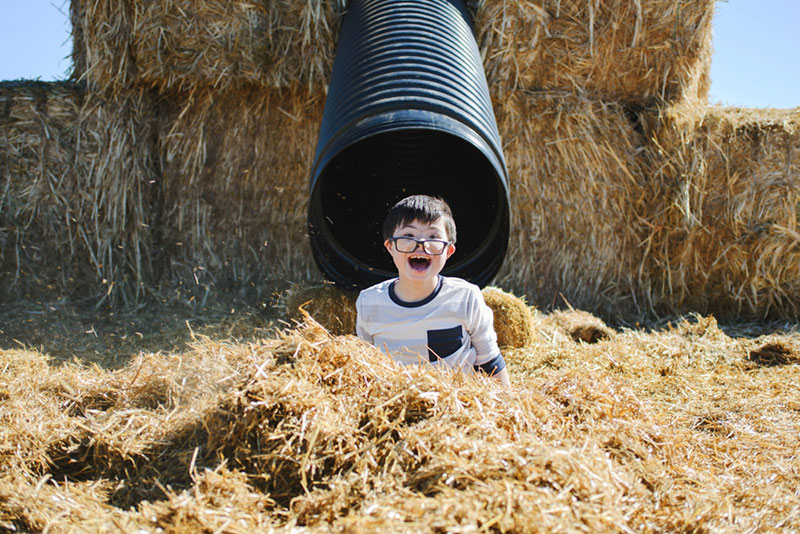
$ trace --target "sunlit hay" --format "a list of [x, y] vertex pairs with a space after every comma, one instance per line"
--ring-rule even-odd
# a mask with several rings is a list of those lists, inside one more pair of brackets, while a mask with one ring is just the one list
[[799, 224], [800, 184], [796, 178], [800, 173], [800, 110], [749, 110], [732, 108], [677, 106], [663, 110], [657, 120], [649, 125], [654, 150], [648, 150], [654, 175], [643, 192], [661, 209], [653, 209], [647, 225], [646, 256], [643, 272], [653, 306], [664, 312], [692, 309], [702, 313], [712, 312], [722, 318], [797, 318], [800, 311], [800, 232]]
[[648, 205], [642, 194], [642, 183], [647, 180], [642, 171], [638, 152], [645, 141], [619, 104], [595, 102], [583, 96], [566, 93], [515, 91], [497, 105], [497, 119], [509, 168], [512, 217], [510, 246], [497, 282], [518, 294], [528, 295], [535, 304], [545, 307], [565, 299], [577, 308], [598, 310], [609, 315], [641, 313], [642, 304], [638, 299], [638, 272], [642, 261], [640, 212]]
[[54, 297], [66, 293], [97, 301], [132, 302], [142, 295], [152, 272], [149, 236], [153, 213], [152, 198], [156, 182], [154, 154], [154, 104], [147, 92], [134, 90], [111, 97], [84, 92], [80, 86], [64, 83], [8, 82], [0, 84], [0, 121], [3, 125], [0, 141], [0, 154], [5, 163], [0, 169], [4, 186], [3, 207], [0, 217], [1, 272], [10, 289], [38, 291]]
[[304, 319], [303, 310], [333, 335], [355, 334], [356, 328], [356, 312], [355, 303], [358, 293], [343, 290], [331, 284], [326, 283], [321, 285], [295, 284], [281, 295], [279, 304], [291, 321], [300, 322]]
[[3, 366], [6, 371], [2, 385], [9, 411], [2, 427], [2, 446], [0, 450], [0, 472], [29, 473], [31, 477], [51, 476], [57, 480], [117, 479], [126, 481], [115, 486], [114, 499], [119, 503], [134, 502], [161, 492], [152, 480], [159, 479], [164, 485], [188, 480], [190, 465], [203, 443], [202, 413], [209, 409], [231, 369], [226, 360], [220, 358], [209, 341], [204, 351], [172, 356], [162, 355], [141, 356], [125, 368], [112, 372], [76, 364], [57, 364], [36, 352], [0, 351]]
[[[477, 381], [459, 373], [441, 373], [427, 366], [400, 367], [376, 349], [352, 336], [332, 338], [318, 325], [310, 323], [304, 330], [291, 332], [276, 345], [273, 358], [265, 359], [237, 390], [229, 395], [205, 423], [209, 431], [209, 450], [232, 460], [231, 466], [242, 468], [258, 479], [277, 501], [286, 504], [292, 499], [337, 480], [348, 481], [351, 473], [367, 477], [360, 486], [370, 485], [373, 478], [380, 478], [381, 469], [400, 473], [409, 471], [406, 466], [415, 464], [414, 456], [408, 457], [394, 447], [419, 422], [435, 415], [440, 395], [454, 396], [460, 383], [467, 391], [474, 391]], [[348, 501], [359, 497], [351, 494]], [[453, 397], [444, 404], [456, 401]]]
[[32, 476], [40, 476], [47, 472], [50, 462], [48, 451], [53, 437], [79, 430], [79, 425], [62, 406], [60, 395], [51, 390], [42, 390], [42, 381], [61, 382], [61, 375], [50, 366], [49, 358], [37, 351], [27, 350], [0, 350], [0, 384], [2, 412], [2, 423], [0, 427], [0, 472], [32, 473]]
[[[357, 524], [390, 505], [406, 520], [422, 527], [441, 513], [448, 522], [460, 517], [462, 521], [486, 523], [507, 501], [486, 496], [493, 503], [490, 509], [471, 507], [471, 512], [456, 503], [486, 492], [493, 480], [510, 470], [515, 477], [499, 485], [519, 496], [527, 490], [532, 499], [553, 497], [571, 481], [575, 489], [556, 497], [556, 502], [575, 502], [590, 515], [599, 513], [604, 506], [610, 510], [601, 514], [613, 523], [621, 520], [612, 503], [622, 498], [621, 486], [602, 473], [598, 475], [604, 482], [592, 482], [592, 474], [610, 469], [600, 449], [591, 454], [585, 446], [559, 453], [541, 442], [542, 417], [546, 417], [546, 401], [538, 394], [527, 394], [513, 401], [488, 379], [475, 380], [456, 373], [442, 375], [426, 367], [399, 368], [377, 350], [350, 337], [333, 339], [312, 330], [291, 333], [275, 351], [286, 356], [262, 362], [244, 387], [229, 397], [209, 420], [209, 447], [248, 471], [253, 478], [263, 477], [266, 488], [279, 504], [291, 499], [293, 509], [307, 526], [346, 515]], [[326, 514], [325, 503], [335, 502], [338, 513], [333, 516]], [[363, 504], [369, 504], [369, 514], [358, 516]], [[409, 508], [402, 503], [410, 498], [418, 504]], [[425, 504], [425, 516], [420, 518], [419, 505]], [[602, 497], [601, 486], [612, 493]], [[528, 503], [520, 496], [519, 508]], [[507, 519], [514, 526], [521, 519]], [[432, 502], [441, 504], [434, 513]], [[530, 461], [539, 453], [541, 461]], [[570, 513], [558, 518], [566, 522]]]
[[[797, 387], [779, 386], [790, 376], [796, 375], [800, 367], [790, 364], [766, 373], [747, 363], [747, 354], [775, 339], [745, 341], [728, 338], [719, 328], [713, 318], [694, 318], [657, 332], [626, 331], [601, 344], [581, 344], [572, 348], [561, 338], [544, 334], [533, 350], [550, 354], [530, 369], [537, 383], [567, 371], [578, 373], [592, 392], [599, 388], [590, 381], [606, 381], [612, 377], [625, 383], [640, 405], [639, 414], [623, 424], [612, 411], [601, 426], [587, 425], [585, 429], [606, 442], [611, 455], [640, 475], [655, 499], [671, 510], [660, 517], [671, 525], [692, 524], [691, 514], [682, 513], [678, 504], [683, 499], [692, 499], [694, 509], [707, 509], [709, 514], [699, 524], [730, 528], [724, 512], [727, 506], [715, 504], [747, 490], [748, 496], [740, 506], [754, 511], [763, 506], [771, 521], [797, 524], [790, 511], [798, 502], [789, 478], [778, 475], [776, 488], [770, 488], [768, 472], [772, 470], [756, 451], [773, 450], [784, 462], [796, 447], [796, 438], [792, 436], [800, 424], [796, 403]], [[571, 413], [579, 414], [589, 406], [597, 406], [597, 400], [587, 398], [583, 401], [558, 401]], [[772, 490], [794, 503], [788, 508], [773, 506]], [[785, 350], [796, 351], [799, 345], [795, 336], [780, 336]], [[731, 480], [731, 463], [750, 464]], [[654, 421], [656, 413], [672, 419], [666, 426]], [[557, 398], [574, 389], [570, 387], [557, 394], [552, 390], [548, 398]], [[608, 412], [608, 408], [598, 406], [599, 413]], [[690, 480], [680, 479], [690, 473]]]
[[148, 527], [147, 519], [111, 506], [107, 502], [112, 491], [112, 483], [101, 480], [93, 480], [73, 482], [55, 479], [48, 476], [37, 478], [26, 477], [18, 473], [5, 473], [0, 476], [0, 527], [7, 532], [46, 532], [63, 533], [80, 531], [85, 532], [134, 532]]
[[554, 328], [566, 335], [573, 340], [577, 342], [594, 343], [611, 338], [614, 334], [613, 329], [609, 328], [601, 319], [584, 310], [572, 310], [556, 311], [546, 317], [541, 324], [541, 328], [547, 329]]
[[270, 515], [274, 508], [274, 501], [262, 492], [255, 490], [249, 482], [246, 474], [227, 469], [223, 464], [212, 470], [204, 470], [193, 475], [193, 484], [191, 488], [180, 492], [172, 490], [167, 492], [166, 499], [151, 503], [145, 502], [138, 508], [143, 517], [150, 518], [151, 526], [173, 532], [229, 532], [232, 524], [237, 528], [236, 532], [261, 532], [277, 523]]
[[[186, 532], [302, 526], [314, 532], [390, 529], [427, 532], [437, 529], [479, 530], [487, 525], [505, 531], [524, 531], [533, 522], [550, 530], [645, 531], [703, 530], [734, 533], [764, 525], [800, 526], [794, 469], [800, 420], [800, 366], [788, 359], [777, 364], [753, 354], [798, 354], [800, 337], [790, 334], [734, 339], [724, 333], [713, 317], [694, 316], [656, 331], [622, 330], [600, 344], [579, 343], [543, 324], [549, 317], [534, 313], [539, 334], [527, 349], [534, 357], [516, 361], [509, 392], [490, 378], [436, 371], [428, 366], [399, 367], [377, 349], [352, 336], [334, 337], [308, 317], [303, 326], [260, 341], [243, 344], [198, 338], [183, 355], [169, 355], [163, 368], [145, 359], [115, 372], [75, 368], [46, 380], [40, 375], [49, 364], [4, 353], [3, 389], [20, 392], [23, 382], [44, 384], [26, 391], [40, 403], [65, 407], [66, 382], [74, 393], [87, 396], [104, 375], [113, 384], [140, 383], [135, 367], [152, 371], [154, 386], [170, 374], [188, 387], [171, 407], [142, 410], [132, 390], [107, 409], [96, 403], [69, 435], [91, 434], [94, 445], [73, 453], [71, 469], [36, 474], [4, 459], [0, 475], [0, 496], [10, 496], [0, 508], [0, 519], [20, 530], [68, 531], [79, 520], [92, 525], [134, 529], [143, 524]], [[126, 435], [146, 434], [128, 453], [147, 451], [123, 474], [98, 469], [99, 444], [124, 444]], [[143, 439], [152, 439], [149, 416], [168, 427], [176, 420], [195, 420], [199, 411], [208, 435], [144, 446]]]
[[502, 97], [518, 89], [547, 89], [588, 91], [601, 99], [641, 105], [656, 101], [707, 100], [712, 48], [712, 23], [715, 1], [677, 2], [672, 0], [644, 1], [546, 0], [538, 2], [524, 2], [520, 0], [490, 0], [479, 3], [476, 15], [476, 34], [484, 59], [484, 66], [490, 86]]
[[123, 89], [132, 84], [152, 86], [160, 90], [182, 90], [201, 85], [224, 89], [244, 84], [256, 84], [266, 87], [285, 87], [297, 85], [322, 88], [330, 74], [343, 0], [328, 0], [309, 2], [282, 0], [263, 2], [248, 0], [234, 3], [221, 0], [171, 0], [155, 2], [109, 2], [101, 0], [74, 0], [71, 4], [71, 17], [74, 39], [73, 49], [74, 77], [86, 80], [92, 90]]
[[163, 108], [159, 135], [163, 177], [163, 203], [167, 208], [160, 227], [164, 250], [171, 258], [173, 274], [196, 292], [200, 301], [205, 302], [211, 287], [227, 278], [238, 285], [263, 278], [297, 281], [319, 278], [312, 260], [306, 225], [307, 184], [322, 106], [321, 96], [301, 91], [266, 91], [251, 87], [223, 93], [212, 89], [196, 89], [173, 100]]
[[496, 287], [486, 287], [481, 291], [485, 302], [493, 310], [494, 328], [497, 335], [497, 339], [499, 347], [521, 348], [529, 345], [536, 336], [531, 309], [523, 299]]

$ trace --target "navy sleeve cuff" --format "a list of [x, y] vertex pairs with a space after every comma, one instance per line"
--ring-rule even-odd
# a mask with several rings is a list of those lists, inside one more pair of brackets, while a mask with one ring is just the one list
[[506, 364], [502, 355], [503, 354], [498, 354], [497, 356], [488, 362], [480, 365], [475, 365], [474, 368], [477, 371], [483, 372], [489, 375], [495, 374], [503, 370], [506, 366]]

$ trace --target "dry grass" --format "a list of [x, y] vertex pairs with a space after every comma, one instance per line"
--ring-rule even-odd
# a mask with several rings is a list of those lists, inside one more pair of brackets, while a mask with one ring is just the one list
[[253, 84], [266, 88], [282, 88], [302, 86], [318, 90], [324, 87], [332, 65], [340, 13], [343, 9], [343, 0], [301, 1], [284, 0], [231, 2], [224, 0], [169, 0], [154, 2], [135, 0], [112, 2], [105, 0], [74, 0], [71, 4], [71, 19], [74, 37], [73, 53], [74, 77], [86, 81], [92, 90], [123, 90], [132, 84], [152, 87], [160, 91], [187, 90], [202, 86], [225, 90]]
[[154, 101], [146, 91], [135, 90], [113, 96], [87, 93], [79, 86], [68, 83], [10, 82], [0, 84], [0, 107], [5, 111], [0, 117], [3, 127], [0, 136], [0, 168], [2, 184], [0, 200], [0, 271], [7, 285], [3, 288], [19, 295], [36, 288], [55, 299], [68, 292], [77, 298], [103, 302], [108, 296], [131, 304], [145, 291], [144, 282], [154, 270], [148, 226], [153, 222], [153, 202], [157, 173], [153, 139], [155, 134]]
[[175, 276], [195, 286], [201, 300], [222, 272], [242, 285], [262, 277], [298, 281], [316, 277], [309, 243], [306, 234], [307, 185], [323, 103], [322, 96], [301, 90], [273, 91], [250, 87], [234, 91], [221, 92], [208, 88], [199, 88], [171, 100], [162, 106], [158, 137], [163, 179], [163, 214], [157, 230], [163, 250], [170, 258]]
[[[525, 531], [663, 532], [668, 531], [791, 531], [800, 528], [798, 484], [800, 336], [790, 331], [754, 337], [728, 337], [711, 317], [695, 317], [651, 331], [625, 329], [595, 343], [576, 342], [550, 315], [534, 312], [531, 319], [537, 334], [528, 346], [506, 353], [513, 389], [505, 391], [490, 379], [396, 367], [379, 352], [351, 336], [333, 337], [313, 321], [275, 336], [243, 343], [199, 337], [182, 353], [143, 354], [115, 372], [73, 363], [60, 365], [31, 350], [0, 350], [3, 448], [0, 457], [0, 524], [7, 530], [70, 532], [76, 530], [202, 532], [317, 532], [387, 530], [402, 532]], [[591, 315], [564, 311], [558, 321], [593, 323]]]
[[579, 90], [589, 92], [599, 99], [640, 105], [659, 100], [669, 102], [688, 100], [706, 101], [710, 80], [712, 18], [715, 4], [713, 0], [691, 2], [623, 0], [604, 1], [590, 0], [543, 0], [539, 1], [501, 0], [477, 1], [476, 26], [477, 38], [482, 50], [487, 77], [495, 92], [501, 95], [519, 89]]
[[711, 107], [676, 106], [664, 109], [651, 126], [653, 150], [649, 151], [653, 173], [647, 193], [656, 206], [650, 211], [645, 241], [648, 300], [661, 310], [694, 309], [704, 314], [713, 309], [718, 316], [755, 317], [796, 317], [800, 311], [800, 232], [800, 162], [800, 110], [753, 110]]
[[638, 301], [638, 271], [641, 264], [639, 212], [647, 205], [643, 194], [645, 178], [640, 153], [645, 143], [644, 136], [635, 129], [624, 107], [615, 103], [602, 103], [574, 93], [516, 91], [498, 104], [497, 117], [509, 169], [512, 213], [512, 233], [506, 262], [498, 276], [499, 284], [525, 295], [542, 308], [563, 304], [562, 299], [581, 309], [599, 310], [608, 315], [624, 315], [632, 310], [642, 311]]

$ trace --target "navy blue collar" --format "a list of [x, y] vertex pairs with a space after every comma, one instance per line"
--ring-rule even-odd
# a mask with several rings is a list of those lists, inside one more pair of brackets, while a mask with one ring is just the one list
[[432, 301], [439, 293], [442, 287], [444, 276], [439, 275], [436, 287], [431, 294], [422, 300], [411, 302], [407, 302], [400, 299], [395, 292], [395, 285], [398, 280], [394, 280], [389, 287], [389, 296], [394, 303], [400, 306], [408, 308], [413, 308], [422, 306]]

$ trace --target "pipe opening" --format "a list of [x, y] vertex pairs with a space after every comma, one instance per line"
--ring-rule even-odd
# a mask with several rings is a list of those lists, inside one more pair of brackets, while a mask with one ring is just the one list
[[324, 225], [323, 234], [340, 248], [343, 256], [363, 271], [372, 271], [379, 280], [396, 275], [390, 256], [383, 246], [382, 224], [391, 206], [402, 198], [414, 194], [425, 194], [442, 197], [451, 205], [457, 229], [456, 252], [448, 261], [444, 274], [459, 273], [475, 278], [473, 262], [476, 253], [491, 246], [502, 224], [501, 209], [505, 194], [501, 181], [489, 161], [474, 145], [456, 136], [434, 130], [400, 130], [374, 135], [350, 146], [338, 154], [325, 168], [319, 179], [318, 220]]

